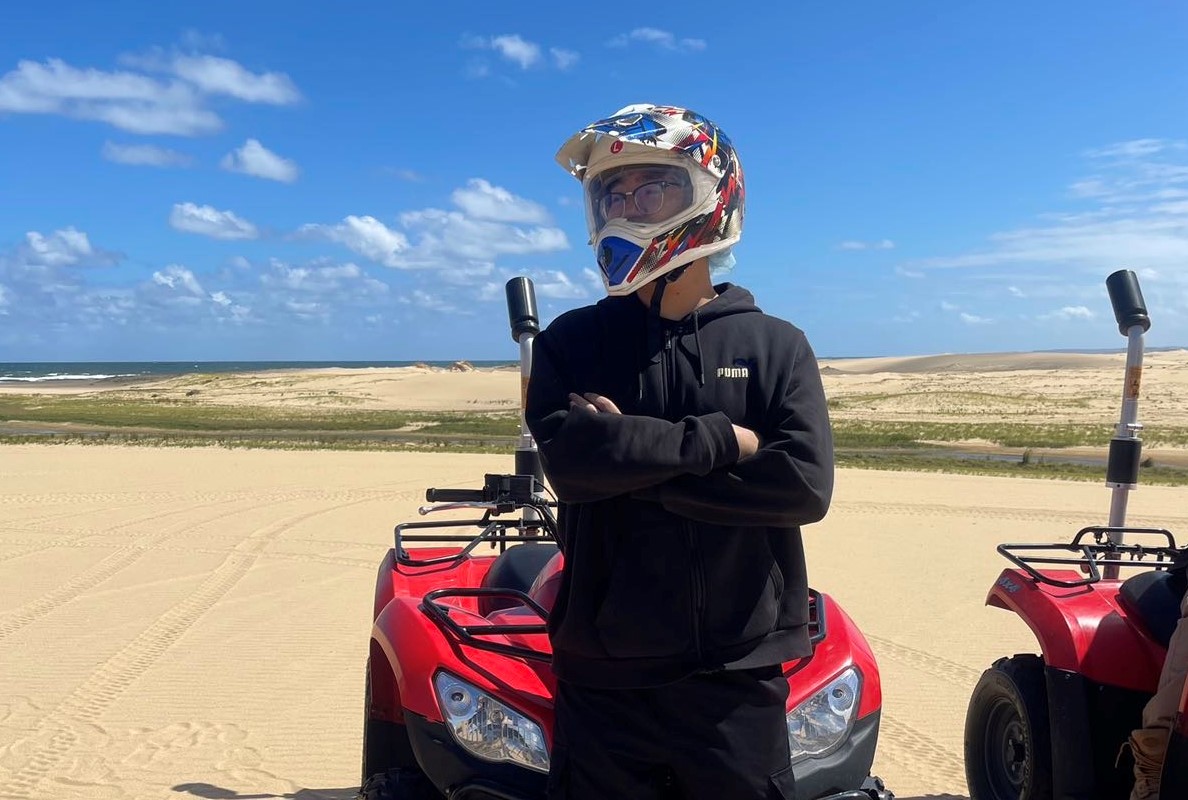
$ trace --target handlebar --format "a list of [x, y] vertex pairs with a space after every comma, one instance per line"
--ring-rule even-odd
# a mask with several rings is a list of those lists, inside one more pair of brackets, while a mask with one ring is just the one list
[[541, 504], [543, 487], [533, 474], [486, 474], [482, 489], [463, 488], [451, 489], [428, 488], [425, 495], [426, 501], [432, 503], [478, 503], [511, 508]]

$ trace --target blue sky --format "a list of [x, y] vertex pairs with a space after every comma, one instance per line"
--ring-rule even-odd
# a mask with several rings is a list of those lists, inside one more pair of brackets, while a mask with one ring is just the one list
[[747, 173], [747, 221], [732, 280], [753, 290], [762, 308], [804, 327], [822, 357], [1122, 346], [1103, 290], [1106, 274], [1123, 266], [1139, 272], [1154, 322], [1149, 345], [1188, 345], [1188, 5], [1174, 2], [795, 2], [761, 13], [730, 4], [691, 2], [664, 8], [628, 4], [339, 2], [332, 4], [208, 0], [200, 4], [89, 3], [11, 4], [0, 40], [0, 360], [350, 359], [513, 359], [501, 287], [514, 274], [533, 276], [545, 318], [601, 297], [574, 181], [552, 161], [559, 144], [582, 125], [635, 101], [688, 106], [713, 119], [733, 138]]

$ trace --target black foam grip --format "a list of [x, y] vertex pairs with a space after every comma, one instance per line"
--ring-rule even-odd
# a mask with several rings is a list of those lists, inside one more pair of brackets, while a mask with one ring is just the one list
[[483, 489], [441, 489], [431, 488], [426, 490], [426, 502], [481, 502], [485, 501]]
[[539, 320], [533, 284], [528, 277], [519, 276], [508, 281], [506, 287], [507, 304], [512, 336], [513, 340], [518, 342], [522, 335], [539, 333]]
[[1108, 276], [1106, 283], [1115, 317], [1122, 335], [1128, 335], [1129, 329], [1137, 324], [1146, 332], [1150, 327], [1150, 321], [1136, 274], [1130, 270], [1119, 270]]

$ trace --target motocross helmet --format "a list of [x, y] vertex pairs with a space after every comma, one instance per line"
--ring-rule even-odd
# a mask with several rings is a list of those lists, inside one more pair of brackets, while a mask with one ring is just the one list
[[557, 153], [557, 162], [582, 182], [586, 217], [592, 243], [608, 295], [630, 295], [642, 286], [696, 260], [732, 247], [741, 237], [744, 212], [744, 188], [742, 168], [729, 138], [712, 122], [689, 109], [638, 103], [624, 108], [608, 118], [587, 125], [567, 141]]

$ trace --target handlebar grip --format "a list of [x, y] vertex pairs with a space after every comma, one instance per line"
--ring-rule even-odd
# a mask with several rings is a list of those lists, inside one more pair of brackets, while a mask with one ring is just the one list
[[1115, 317], [1122, 335], [1127, 336], [1130, 328], [1136, 325], [1142, 326], [1144, 332], [1148, 330], [1151, 324], [1136, 274], [1129, 270], [1119, 270], [1108, 276], [1106, 283]]
[[479, 489], [444, 489], [428, 488], [425, 496], [427, 502], [483, 502], [487, 499], [483, 490]]
[[528, 277], [519, 276], [509, 280], [505, 287], [510, 325], [513, 340], [518, 342], [523, 335], [529, 334], [534, 336], [539, 333], [539, 318], [533, 284]]

